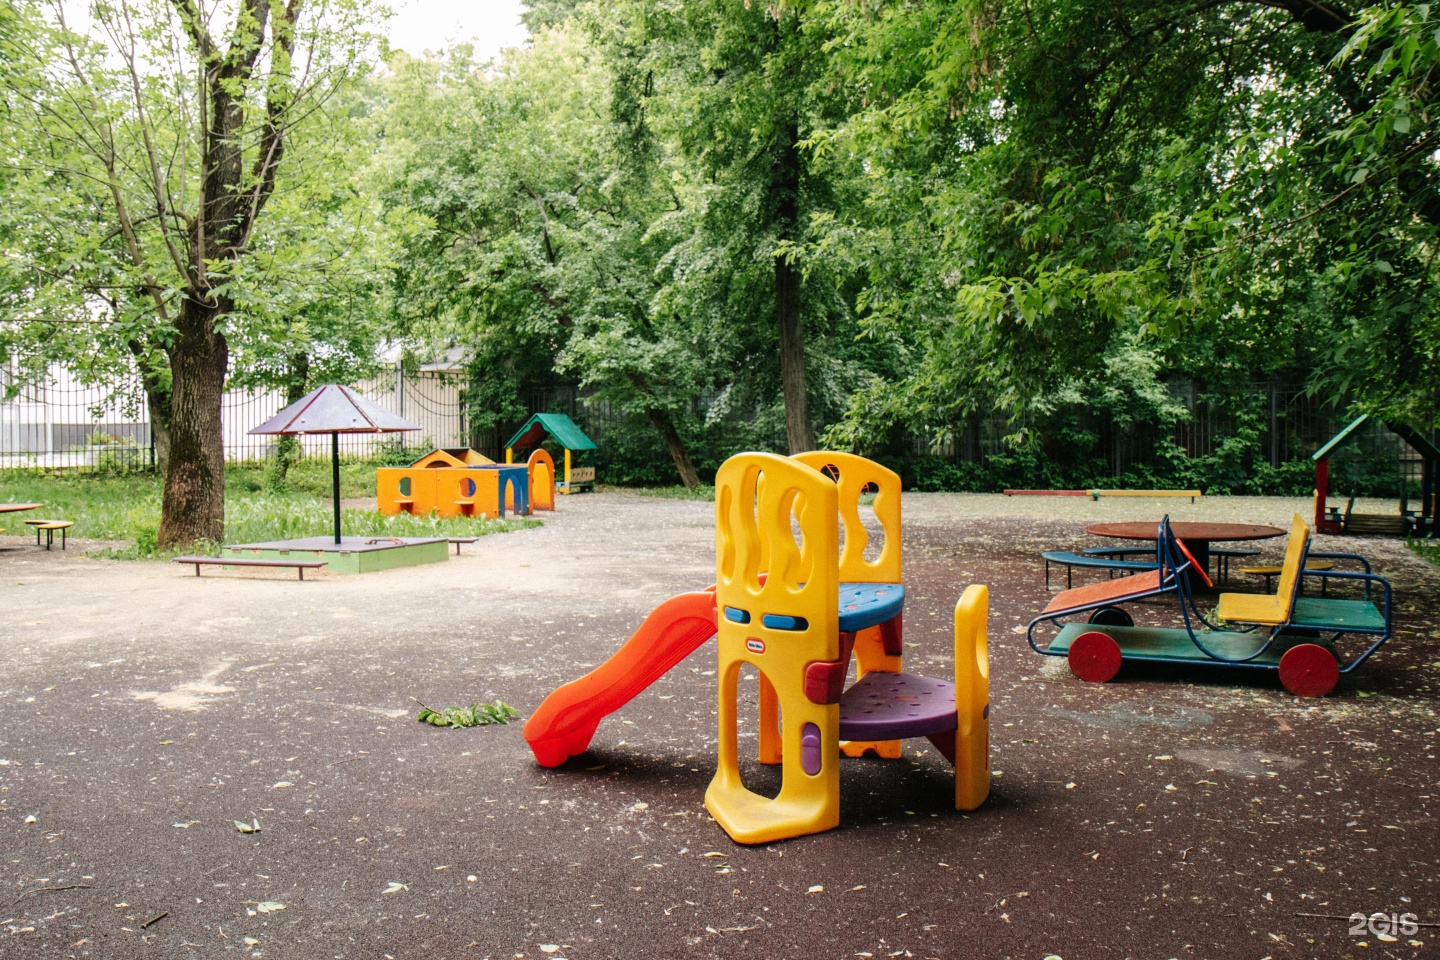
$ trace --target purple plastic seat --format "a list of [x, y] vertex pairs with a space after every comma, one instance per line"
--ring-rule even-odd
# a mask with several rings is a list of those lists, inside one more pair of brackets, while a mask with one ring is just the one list
[[933, 735], [956, 730], [958, 725], [953, 683], [913, 674], [872, 671], [843, 693], [840, 702], [840, 738], [845, 740], [872, 741], [890, 740]]

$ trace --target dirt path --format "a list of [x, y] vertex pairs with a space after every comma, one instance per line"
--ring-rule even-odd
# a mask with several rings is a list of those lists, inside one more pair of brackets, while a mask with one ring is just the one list
[[[1321, 539], [1325, 548], [1359, 549], [1396, 581], [1398, 637], [1329, 698], [1315, 702], [1218, 670], [1196, 677], [1128, 670], [1108, 686], [1084, 685], [1029, 651], [1022, 626], [1046, 601], [1038, 550], [1084, 545], [1083, 522], [1153, 515], [1284, 524], [1305, 501], [1243, 498], [1181, 502], [1006, 499], [996, 496], [906, 495], [907, 658], [917, 672], [948, 673], [950, 607], [968, 582], [990, 584], [994, 791], [982, 810], [962, 816], [949, 807], [948, 766], [922, 741], [910, 742], [903, 762], [851, 761], [842, 774], [842, 827], [827, 834], [756, 848], [734, 846], [701, 804], [714, 765], [714, 647], [704, 649], [602, 725], [589, 755], [551, 772], [534, 765], [517, 725], [453, 731], [416, 724], [412, 696], [435, 706], [500, 697], [528, 713], [552, 688], [605, 659], [661, 600], [713, 580], [712, 506], [608, 493], [565, 500], [542, 528], [486, 538], [447, 563], [353, 577], [206, 571], [165, 564], [109, 562], [19, 547], [0, 552], [5, 619], [0, 648], [0, 957], [573, 958], [767, 957], [1302, 957], [1435, 955], [1432, 927], [1391, 942], [1348, 934], [1348, 922], [1296, 914], [1408, 913], [1439, 923], [1436, 738], [1440, 697], [1440, 574], [1393, 541]], [[260, 833], [241, 834], [233, 821], [260, 821]]]

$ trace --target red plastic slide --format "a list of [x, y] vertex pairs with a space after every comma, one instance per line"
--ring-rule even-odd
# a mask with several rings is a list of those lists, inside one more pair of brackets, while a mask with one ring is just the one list
[[524, 725], [523, 734], [541, 767], [553, 767], [586, 750], [602, 718], [620, 708], [718, 632], [714, 587], [703, 591], [678, 595], [657, 607], [623, 646], [604, 663], [586, 675], [551, 692]]

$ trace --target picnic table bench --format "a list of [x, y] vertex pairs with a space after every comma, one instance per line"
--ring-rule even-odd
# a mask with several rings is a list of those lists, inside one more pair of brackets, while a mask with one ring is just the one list
[[174, 558], [174, 562], [195, 565], [196, 577], [200, 576], [202, 566], [218, 565], [242, 567], [285, 568], [293, 568], [297, 570], [299, 578], [302, 582], [305, 569], [316, 569], [326, 566], [326, 561], [297, 560], [244, 559], [236, 558], [197, 556], [183, 556]]
[[[1134, 573], [1157, 570], [1157, 564], [1153, 562], [1129, 561], [1100, 556], [1090, 556], [1064, 551], [1047, 551], [1040, 554], [1045, 562], [1046, 582], [1047, 590], [1050, 585], [1050, 564], [1054, 563], [1066, 566], [1067, 572], [1067, 589], [1073, 586], [1073, 567], [1079, 567], [1106, 569], [1113, 574], [1116, 570]], [[1152, 554], [1156, 553], [1152, 547], [1143, 551]]]
[[25, 519], [24, 523], [34, 528], [36, 533], [36, 547], [40, 546], [40, 540], [41, 532], [44, 531], [46, 539], [44, 547], [48, 550], [52, 548], [55, 531], [60, 531], [62, 539], [62, 551], [66, 549], [67, 532], [70, 527], [74, 525], [73, 521], [63, 520]]
[[[1239, 548], [1212, 548], [1209, 552], [1211, 557], [1217, 558], [1216, 573], [1218, 579], [1229, 580], [1229, 561], [1233, 558], [1245, 558], [1258, 555], [1260, 551], [1255, 549]], [[1084, 548], [1081, 553], [1088, 556], [1118, 558], [1122, 559], [1130, 555], [1148, 555], [1156, 553], [1153, 548], [1146, 546], [1137, 547], [1092, 547]], [[1278, 565], [1274, 572], [1279, 573]], [[1252, 572], [1247, 569], [1241, 572]]]

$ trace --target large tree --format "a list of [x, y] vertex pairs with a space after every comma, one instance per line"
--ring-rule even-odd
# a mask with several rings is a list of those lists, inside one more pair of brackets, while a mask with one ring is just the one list
[[385, 195], [396, 209], [411, 209], [426, 217], [432, 229], [411, 244], [397, 271], [397, 310], [414, 336], [463, 343], [472, 356], [471, 421], [480, 428], [519, 419], [528, 412], [519, 402], [526, 387], [550, 382], [558, 369], [626, 413], [645, 417], [667, 448], [681, 481], [691, 487], [700, 481], [681, 429], [697, 393], [714, 382], [704, 366], [705, 335], [654, 306], [665, 233], [651, 228], [682, 203], [650, 148], [644, 117], [582, 30], [572, 24], [540, 31], [529, 50], [512, 52], [496, 65], [474, 64], [464, 47], [440, 61], [401, 61], [387, 87], [392, 99], [385, 126], [386, 148], [376, 169], [390, 182]]
[[1066, 391], [1086, 393], [1139, 344], [1156, 375], [1178, 371], [1241, 391], [1248, 376], [1301, 371], [1318, 394], [1425, 425], [1440, 422], [1435, 250], [1440, 219], [1433, 111], [1437, 18], [1429, 6], [1354, 8], [1305, 0], [1186, 2], [1051, 0], [1040, 3], [923, 1], [911, 4], [801, 3], [804, 16], [826, 18], [844, 41], [833, 45], [835, 81], [861, 90], [867, 108], [814, 138], [822, 149], [864, 155], [872, 191], [866, 208], [832, 227], [868, 273], [865, 320], [872, 336], [902, 338], [918, 357], [904, 378], [857, 394], [843, 438], [859, 442], [918, 419], [940, 434], [959, 418], [998, 407], [1023, 419]]
[[[53, 0], [44, 16], [30, 19], [13, 44], [24, 75], [7, 89], [7, 140], [18, 147], [8, 159], [15, 181], [6, 218], [21, 222], [14, 248], [29, 274], [18, 301], [52, 304], [66, 315], [10, 317], [33, 329], [67, 319], [75, 329], [100, 328], [96, 340], [131, 352], [147, 388], [153, 425], [169, 441], [159, 542], [164, 547], [223, 538], [224, 486], [221, 398], [232, 363], [232, 341], [281, 335], [296, 328], [276, 321], [299, 304], [274, 295], [277, 288], [304, 286], [325, 261], [312, 237], [308, 256], [275, 255], [285, 244], [267, 231], [284, 196], [297, 201], [318, 178], [330, 184], [337, 139], [324, 131], [343, 127], [352, 119], [336, 108], [336, 96], [369, 67], [371, 40], [364, 28], [373, 15], [363, 0], [215, 0], [124, 0], [79, 11]], [[296, 216], [309, 215], [304, 202], [289, 207]]]
[[636, 0], [615, 7], [629, 45], [643, 52], [633, 70], [650, 79], [646, 102], [664, 136], [695, 167], [696, 217], [688, 249], [705, 252], [716, 281], [737, 307], [742, 293], [745, 314], [725, 318], [742, 329], [770, 319], [765, 351], [776, 358], [789, 452], [814, 449], [816, 441], [807, 368], [807, 324], [820, 327], [829, 319], [835, 278], [825, 270], [813, 271], [800, 256], [813, 219], [831, 212], [848, 174], [843, 164], [819, 165], [802, 142], [817, 129], [842, 118], [849, 99], [838, 87], [822, 85], [828, 34], [790, 9], [735, 0], [701, 0], [677, 6]]

